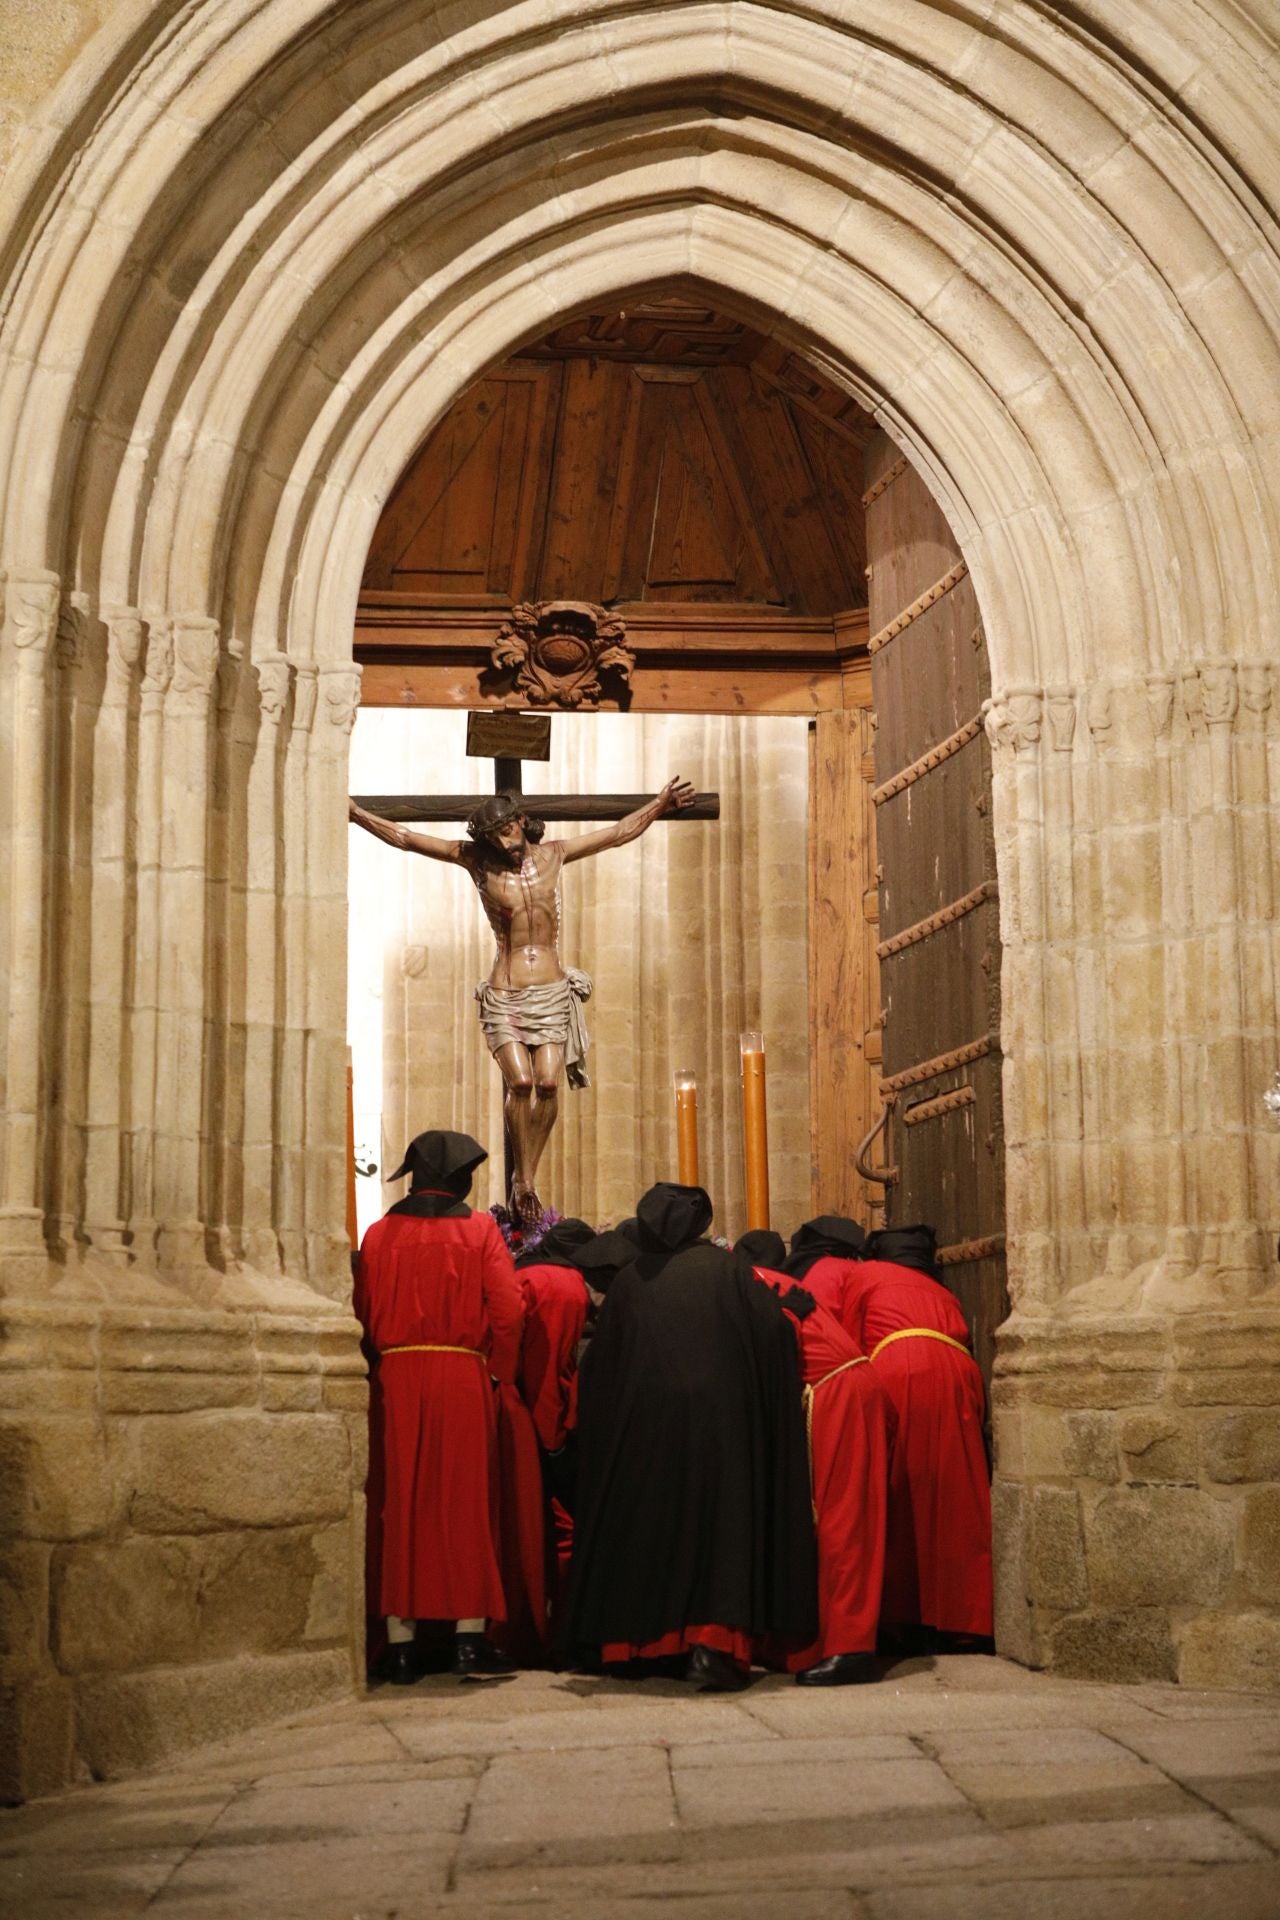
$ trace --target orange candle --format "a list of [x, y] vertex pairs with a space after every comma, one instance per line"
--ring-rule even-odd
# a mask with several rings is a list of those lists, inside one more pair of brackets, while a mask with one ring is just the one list
[[748, 1230], [768, 1228], [770, 1223], [764, 1039], [760, 1032], [744, 1032], [741, 1036], [744, 1152], [747, 1224]]
[[694, 1186], [699, 1184], [698, 1130], [697, 1123], [697, 1088], [696, 1073], [687, 1070], [677, 1070], [674, 1076], [676, 1115], [678, 1178], [679, 1184]]

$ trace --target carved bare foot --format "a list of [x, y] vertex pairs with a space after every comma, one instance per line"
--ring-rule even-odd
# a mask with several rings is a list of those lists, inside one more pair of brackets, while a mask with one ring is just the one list
[[544, 1210], [538, 1195], [531, 1185], [515, 1180], [512, 1185], [510, 1209], [523, 1227], [528, 1228], [536, 1225], [541, 1218]]

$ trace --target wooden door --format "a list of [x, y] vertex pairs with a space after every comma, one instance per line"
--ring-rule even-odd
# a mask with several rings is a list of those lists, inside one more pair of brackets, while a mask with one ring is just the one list
[[882, 1094], [891, 1109], [885, 1151], [897, 1174], [885, 1195], [891, 1224], [931, 1223], [937, 1232], [945, 1278], [955, 1290], [974, 1333], [975, 1350], [989, 1379], [995, 1329], [1008, 1311], [1004, 1255], [1004, 1158], [1001, 1102], [1000, 961], [997, 889], [990, 801], [990, 750], [980, 716], [990, 677], [976, 596], [953, 534], [923, 481], [884, 433], [877, 433], [865, 456], [871, 667], [875, 715], [875, 802], [879, 869], [879, 957], [883, 1030]]

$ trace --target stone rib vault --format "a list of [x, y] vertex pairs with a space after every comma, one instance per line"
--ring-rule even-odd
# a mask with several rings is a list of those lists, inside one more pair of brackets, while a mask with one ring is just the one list
[[4, 1125], [0, 1186], [4, 1449], [12, 1484], [4, 1692], [24, 1792], [108, 1765], [121, 1713], [163, 1728], [180, 1698], [194, 1738], [350, 1684], [360, 1631], [362, 1364], [345, 1304], [343, 1073], [346, 752], [359, 689], [350, 646], [360, 573], [381, 503], [433, 422], [484, 368], [578, 309], [658, 283], [695, 290], [784, 339], [861, 400], [930, 479], [974, 573], [991, 653], [1004, 975], [1011, 1319], [996, 1382], [1003, 1649], [1060, 1668], [1258, 1685], [1280, 1668], [1280, 1414], [1273, 1405], [1280, 1141], [1260, 1102], [1276, 1063], [1277, 705], [1277, 19], [1263, 0], [876, 2], [776, 5], [544, 0], [509, 6], [396, 0], [122, 0], [52, 93], [28, 112], [8, 169], [0, 253], [0, 561], [3, 565]]

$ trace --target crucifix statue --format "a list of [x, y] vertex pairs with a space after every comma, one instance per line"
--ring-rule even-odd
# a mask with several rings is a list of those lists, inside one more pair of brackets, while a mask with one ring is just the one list
[[[656, 796], [538, 796], [535, 803], [522, 795], [521, 759], [549, 759], [549, 716], [474, 712], [469, 718], [468, 753], [494, 753], [496, 791], [477, 805], [473, 796], [368, 796], [349, 801], [349, 819], [389, 845], [462, 867], [478, 891], [497, 944], [491, 975], [477, 990], [482, 1029], [505, 1082], [504, 1114], [509, 1152], [509, 1202], [514, 1216], [528, 1227], [544, 1212], [535, 1185], [538, 1166], [557, 1118], [559, 1083], [566, 1068], [570, 1086], [586, 1087], [586, 1034], [580, 1007], [592, 990], [586, 974], [562, 964], [558, 946], [561, 872], [565, 864], [634, 841], [662, 817], [718, 818], [718, 795], [696, 795], [691, 785], [673, 777]], [[468, 818], [468, 839], [448, 840], [408, 829], [404, 820]], [[544, 841], [546, 818], [604, 820], [610, 824], [565, 840]]]

